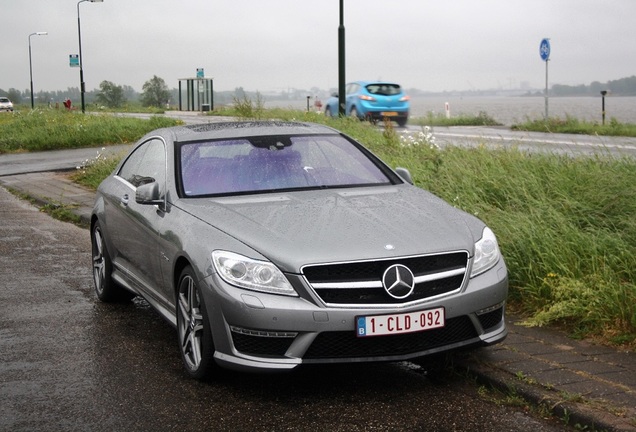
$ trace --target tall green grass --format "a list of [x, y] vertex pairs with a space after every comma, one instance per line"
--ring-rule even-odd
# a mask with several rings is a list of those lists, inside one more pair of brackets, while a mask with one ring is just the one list
[[636, 188], [633, 184], [636, 174], [636, 162], [631, 160], [600, 157], [575, 159], [565, 156], [525, 153], [515, 150], [460, 149], [451, 147], [443, 151], [438, 169], [422, 179], [421, 186], [432, 191], [461, 208], [482, 218], [496, 231], [510, 271], [511, 298], [516, 308], [530, 316], [529, 322], [540, 326], [554, 322], [564, 323], [580, 334], [599, 334], [616, 332], [624, 337], [636, 337]]
[[428, 126], [498, 126], [502, 125], [484, 111], [480, 111], [477, 115], [469, 115], [461, 114], [450, 117], [446, 117], [443, 113], [437, 113], [437, 114], [430, 112], [424, 117], [414, 118], [409, 119], [409, 124], [413, 125]]
[[[310, 121], [327, 124], [357, 139], [392, 166], [403, 166], [410, 170], [417, 185], [436, 194], [455, 206], [477, 216], [486, 222], [496, 233], [509, 270], [511, 308], [527, 317], [527, 322], [534, 325], [562, 324], [578, 336], [597, 336], [616, 343], [636, 344], [636, 165], [636, 160], [603, 155], [584, 157], [529, 153], [514, 149], [490, 149], [486, 142], [479, 148], [447, 147], [440, 150], [426, 131], [412, 142], [401, 139], [388, 122], [383, 132], [363, 121], [347, 118], [327, 118], [319, 114], [285, 110], [266, 110], [269, 115], [286, 120]], [[92, 184], [97, 184], [105, 174], [111, 171], [117, 161], [99, 161], [99, 172], [93, 176]], [[91, 177], [90, 166], [83, 177]]]
[[77, 111], [55, 110], [32, 110], [34, 111], [18, 112], [0, 116], [0, 153], [27, 151], [38, 151], [58, 149], [88, 147], [133, 142], [151, 130], [161, 127], [177, 125], [180, 121], [164, 117], [155, 116], [147, 120], [129, 117], [116, 116], [112, 114], [83, 114]]
[[567, 115], [565, 119], [557, 117], [551, 117], [547, 119], [529, 120], [523, 123], [512, 125], [511, 129], [516, 130], [532, 131], [554, 133], [582, 134], [591, 135], [616, 136], [625, 136], [636, 137], [636, 124], [626, 123], [622, 123], [613, 118], [604, 124], [596, 122], [592, 122], [578, 119]]

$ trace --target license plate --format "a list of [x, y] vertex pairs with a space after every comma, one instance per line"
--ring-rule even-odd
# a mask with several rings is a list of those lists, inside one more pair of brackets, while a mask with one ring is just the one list
[[387, 117], [393, 116], [397, 116], [399, 114], [396, 112], [382, 112], [381, 115]]
[[360, 316], [356, 318], [356, 333], [358, 337], [377, 336], [381, 335], [402, 334], [422, 331], [444, 327], [445, 323], [445, 311], [443, 307], [428, 310], [408, 313], [367, 316]]

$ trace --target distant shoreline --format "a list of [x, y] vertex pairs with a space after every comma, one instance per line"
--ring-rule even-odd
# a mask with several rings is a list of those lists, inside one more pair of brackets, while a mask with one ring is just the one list
[[[545, 97], [531, 96], [514, 96], [492, 95], [488, 96], [446, 95], [428, 96], [416, 95], [411, 97], [411, 118], [417, 118], [426, 117], [429, 113], [438, 114], [445, 114], [447, 102], [451, 115], [477, 115], [481, 112], [485, 112], [497, 121], [507, 126], [525, 121], [543, 118], [545, 111]], [[588, 96], [564, 96], [548, 98], [548, 116], [565, 118], [569, 116], [588, 121], [602, 121], [601, 96], [596, 97]], [[612, 95], [605, 98], [606, 119], [616, 118], [619, 122], [630, 123], [636, 123], [636, 96], [616, 96]], [[265, 100], [265, 108], [288, 108], [306, 110], [308, 100]], [[310, 109], [314, 108], [314, 98], [310, 102]]]

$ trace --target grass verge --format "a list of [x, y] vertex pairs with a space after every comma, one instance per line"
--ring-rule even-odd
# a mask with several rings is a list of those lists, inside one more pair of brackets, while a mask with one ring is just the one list
[[443, 126], [447, 127], [454, 126], [501, 126], [501, 123], [498, 122], [484, 111], [480, 111], [477, 115], [464, 115], [462, 114], [447, 118], [444, 114], [440, 113], [435, 114], [430, 112], [426, 117], [413, 118], [409, 119], [409, 125], [430, 126]]
[[556, 133], [578, 134], [612, 136], [623, 136], [636, 137], [636, 124], [619, 123], [614, 117], [604, 125], [597, 122], [592, 122], [581, 120], [568, 116], [564, 119], [556, 117], [538, 120], [529, 120], [523, 123], [512, 125], [511, 130], [517, 130]]
[[174, 119], [156, 116], [146, 119], [116, 116], [111, 114], [83, 114], [77, 111], [55, 110], [35, 110], [26, 112], [15, 112], [11, 114], [0, 116], [0, 153], [9, 153], [52, 150], [72, 148], [89, 147], [98, 145], [119, 144], [133, 142], [148, 132], [156, 128], [176, 125], [180, 122]]

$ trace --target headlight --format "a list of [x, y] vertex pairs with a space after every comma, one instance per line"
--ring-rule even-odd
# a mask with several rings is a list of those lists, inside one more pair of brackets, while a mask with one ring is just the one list
[[493, 267], [497, 263], [500, 258], [500, 253], [496, 238], [493, 232], [487, 226], [483, 231], [481, 239], [475, 243], [475, 252], [471, 274], [471, 278], [486, 271]]
[[241, 255], [230, 252], [217, 250], [212, 252], [212, 258], [215, 269], [222, 279], [228, 283], [245, 289], [277, 294], [293, 296], [297, 295], [295, 291], [283, 274], [276, 266], [267, 261], [254, 260]]

